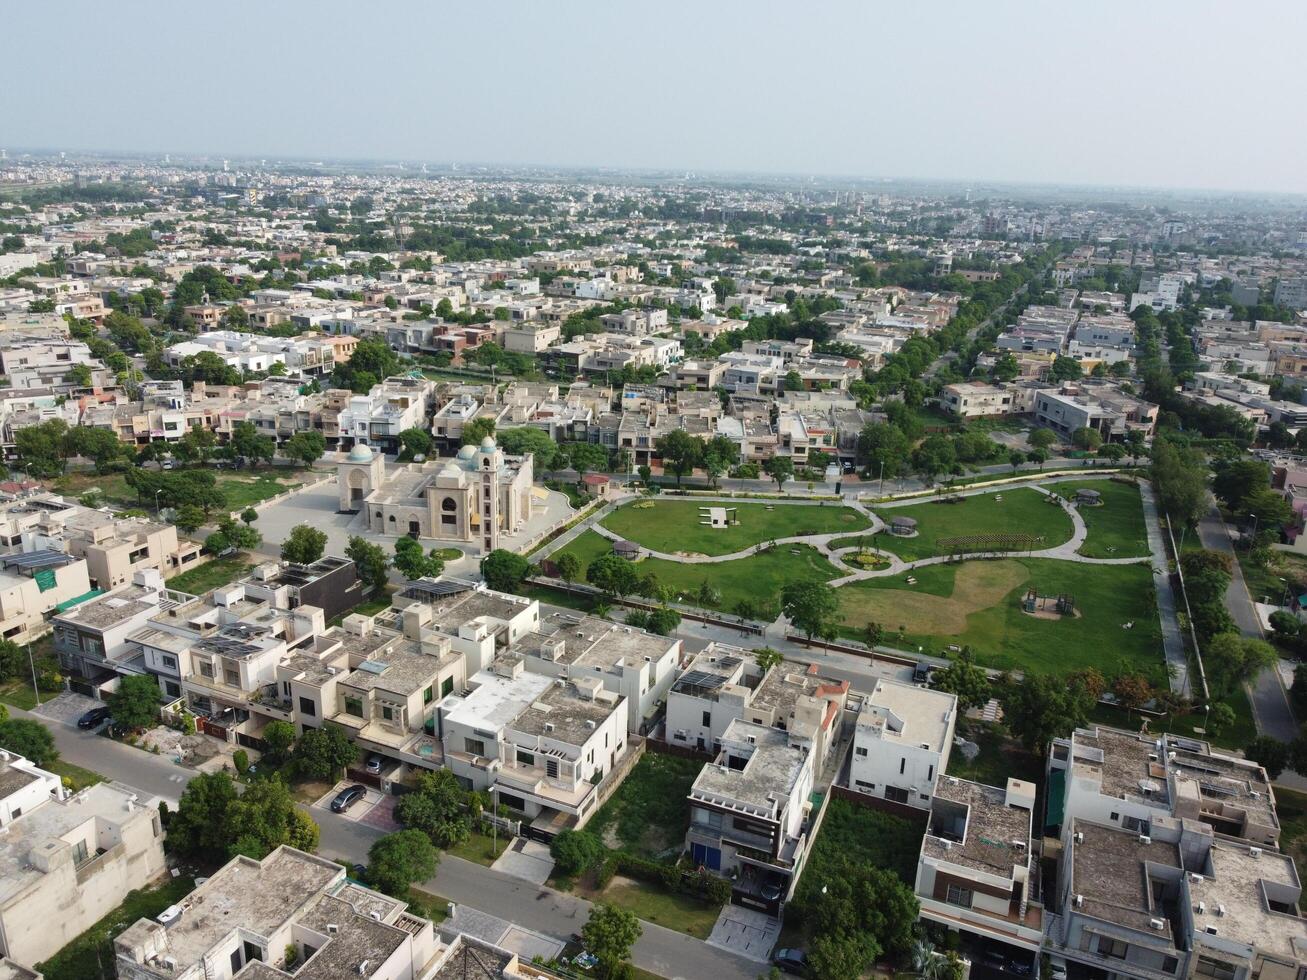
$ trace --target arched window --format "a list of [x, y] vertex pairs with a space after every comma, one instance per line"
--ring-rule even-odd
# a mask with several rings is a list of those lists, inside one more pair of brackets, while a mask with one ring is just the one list
[[447, 497], [442, 501], [441, 508], [443, 512], [453, 512], [457, 510], [457, 501], [451, 497]]
[[396, 522], [396, 518], [393, 514], [388, 517], [389, 522], [394, 523]]

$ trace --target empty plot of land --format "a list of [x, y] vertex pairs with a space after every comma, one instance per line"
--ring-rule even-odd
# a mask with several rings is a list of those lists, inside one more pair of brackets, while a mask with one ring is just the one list
[[[839, 504], [819, 505], [751, 502], [705, 503], [694, 500], [649, 499], [622, 507], [606, 517], [601, 523], [611, 531], [652, 550], [670, 554], [683, 553], [717, 556], [734, 553], [769, 540], [803, 535], [862, 530], [870, 525], [868, 519], [856, 510]], [[712, 526], [709, 514], [711, 508], [725, 508], [728, 525]]]

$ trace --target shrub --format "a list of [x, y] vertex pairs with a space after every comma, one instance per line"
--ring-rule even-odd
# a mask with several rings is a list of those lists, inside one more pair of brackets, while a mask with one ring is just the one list
[[565, 874], [579, 874], [596, 865], [604, 856], [606, 849], [599, 837], [587, 831], [578, 831], [564, 830], [557, 835], [551, 844], [550, 851], [557, 867]]
[[249, 770], [249, 760], [248, 753], [243, 749], [237, 749], [233, 754], [233, 763], [237, 772], [243, 775]]

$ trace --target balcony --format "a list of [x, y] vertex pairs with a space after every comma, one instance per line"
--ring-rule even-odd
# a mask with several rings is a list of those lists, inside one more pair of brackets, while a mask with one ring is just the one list
[[549, 777], [543, 767], [525, 765], [515, 762], [505, 762], [498, 772], [497, 780], [501, 787], [529, 793], [551, 807], [577, 812], [589, 796], [596, 792], [597, 787], [591, 783], [579, 780], [571, 789]]
[[214, 678], [206, 677], [198, 673], [192, 673], [183, 680], [183, 685], [203, 689], [206, 693], [210, 692], [216, 694], [225, 700], [248, 704], [256, 696], [256, 692], [247, 691], [236, 685], [232, 685]]
[[1037, 952], [1043, 939], [1044, 909], [1036, 903], [1028, 903], [1024, 917], [1020, 913], [1018, 903], [1012, 901], [1006, 914], [964, 907], [918, 895], [922, 917], [954, 929], [959, 929], [992, 937]]

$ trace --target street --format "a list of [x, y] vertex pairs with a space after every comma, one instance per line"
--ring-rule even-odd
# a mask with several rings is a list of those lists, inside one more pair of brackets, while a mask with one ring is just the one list
[[[580, 931], [589, 915], [590, 903], [456, 857], [442, 855], [436, 877], [420, 885], [424, 889], [461, 904], [494, 914], [527, 928], [562, 939]], [[86, 731], [59, 724], [10, 707], [12, 717], [28, 717], [49, 724], [62, 759], [165, 800], [172, 809], [195, 771], [175, 764], [165, 755], [155, 755]], [[670, 979], [711, 977], [717, 980], [749, 980], [762, 971], [759, 964], [738, 957], [679, 932], [644, 921], [643, 934], [632, 953], [635, 965]], [[322, 809], [314, 809], [311, 814], [321, 829], [319, 853], [345, 864], [366, 863], [368, 848], [383, 832]]]

